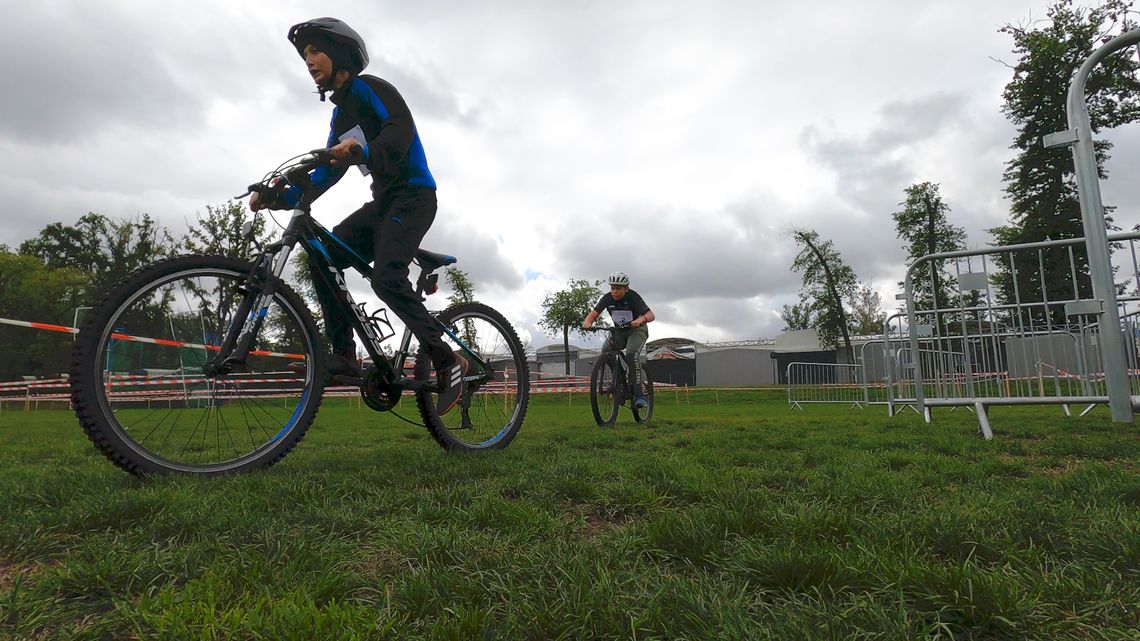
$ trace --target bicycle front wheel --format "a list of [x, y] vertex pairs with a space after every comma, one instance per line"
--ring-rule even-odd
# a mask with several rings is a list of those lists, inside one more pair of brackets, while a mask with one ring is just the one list
[[[447, 413], [440, 415], [438, 411], [438, 393], [425, 389], [416, 393], [418, 407], [425, 424], [435, 440], [447, 451], [476, 451], [505, 448], [516, 435], [524, 421], [529, 401], [529, 369], [521, 343], [514, 329], [499, 312], [484, 304], [470, 302], [455, 305], [439, 313], [438, 318], [445, 328], [443, 339], [453, 351], [468, 361], [469, 369], [465, 377], [466, 387], [459, 400]], [[420, 381], [433, 382], [437, 379], [429, 355], [422, 346], [416, 357], [415, 376]]]
[[598, 359], [591, 373], [590, 390], [591, 406], [597, 424], [602, 427], [610, 426], [615, 422], [621, 403], [617, 373], [617, 362], [614, 354], [604, 354]]
[[[173, 473], [205, 475], [240, 472], [266, 467], [284, 456], [299, 442], [317, 414], [323, 385], [322, 362], [314, 320], [299, 296], [280, 281], [267, 300], [247, 281], [254, 264], [221, 256], [187, 256], [159, 262], [128, 277], [102, 300], [79, 333], [73, 353], [72, 397], [77, 416], [90, 439], [114, 463], [134, 475]], [[220, 345], [232, 327], [258, 330], [247, 355], [231, 354], [237, 361], [218, 370]], [[260, 309], [249, 307], [260, 298]]]

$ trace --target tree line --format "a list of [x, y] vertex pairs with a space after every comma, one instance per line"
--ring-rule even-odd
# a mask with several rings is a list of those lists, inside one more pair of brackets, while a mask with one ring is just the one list
[[[1135, 28], [1131, 1], [1109, 0], [1091, 9], [1063, 0], [1049, 7], [1045, 20], [1025, 25], [1007, 24], [999, 30], [1012, 38], [1017, 62], [1008, 65], [1014, 76], [1004, 89], [1002, 112], [1018, 130], [1011, 147], [1016, 152], [1003, 171], [1004, 192], [1011, 205], [1007, 223], [987, 230], [996, 246], [1083, 237], [1083, 228], [1071, 152], [1068, 148], [1044, 148], [1042, 136], [1066, 128], [1066, 100], [1070, 79], [1094, 50], [1114, 37]], [[867, 283], [861, 283], [831, 242], [810, 229], [792, 229], [791, 236], [800, 249], [791, 266], [803, 279], [798, 303], [784, 306], [781, 315], [786, 330], [814, 328], [829, 348], [841, 345], [852, 363], [851, 334], [881, 334], [885, 317], [879, 297]], [[966, 249], [966, 230], [949, 222], [951, 207], [941, 196], [939, 183], [920, 182], [907, 187], [899, 210], [892, 213], [898, 239], [902, 241], [908, 267], [925, 255]], [[1140, 120], [1140, 65], [1137, 50], [1125, 49], [1105, 59], [1088, 78], [1086, 99], [1093, 133]], [[1043, 278], [1038, 277], [1037, 253], [1018, 256], [1010, 263], [990, 263], [988, 277], [998, 305], [1019, 300], [1066, 300], [1073, 296], [1068, 251], [1043, 251]], [[913, 290], [917, 309], [979, 305], [978, 292], [958, 292], [953, 276], [925, 261], [914, 269]], [[1081, 251], [1074, 253], [1078, 298], [1090, 297], [1092, 290], [1087, 258]], [[1108, 178], [1105, 166], [1112, 143], [1098, 139], [1095, 146], [1099, 177]], [[1061, 322], [1044, 311], [1028, 312], [1040, 315], [1034, 322]], [[950, 315], [934, 314], [934, 323], [951, 325]], [[1109, 230], [1118, 230], [1110, 214], [1104, 220]]]
[[[248, 258], [251, 241], [259, 247], [273, 240], [264, 216], [250, 216], [242, 203], [233, 201], [217, 206], [207, 205], [204, 214], [198, 214], [180, 239], [148, 214], [117, 220], [98, 213], [87, 213], [74, 224], [52, 223], [14, 249], [0, 243], [0, 318], [40, 322], [64, 326], [82, 325], [83, 314], [97, 303], [100, 296], [128, 275], [159, 260], [181, 254], [203, 254]], [[14, 380], [21, 376], [53, 376], [67, 371], [72, 343], [59, 334], [0, 324], [0, 344], [11, 348], [0, 362], [0, 381]], [[319, 323], [321, 315], [304, 251], [293, 254], [290, 285], [302, 294]], [[448, 266], [444, 276], [452, 291], [448, 298], [451, 304], [474, 300], [474, 284], [463, 270]], [[248, 219], [253, 225], [250, 238], [243, 234], [243, 226]]]
[[[240, 233], [247, 214], [242, 203], [230, 202], [223, 205], [206, 207], [205, 214], [198, 214], [184, 236], [177, 238], [148, 213], [126, 219], [113, 219], [98, 213], [90, 212], [71, 225], [57, 222], [49, 224], [36, 235], [13, 249], [0, 244], [0, 317], [69, 326], [82, 319], [82, 314], [94, 305], [103, 292], [131, 273], [158, 260], [178, 254], [218, 254], [230, 256], [245, 256], [247, 240]], [[71, 343], [58, 334], [0, 325], [0, 345], [13, 346], [0, 361], [0, 380], [12, 380], [21, 375], [55, 375], [67, 369]], [[264, 218], [254, 218], [254, 235], [260, 243], [267, 240]]]

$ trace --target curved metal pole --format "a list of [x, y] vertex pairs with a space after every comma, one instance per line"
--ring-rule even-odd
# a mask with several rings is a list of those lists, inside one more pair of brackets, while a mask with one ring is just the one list
[[1071, 83], [1067, 100], [1067, 114], [1069, 131], [1046, 137], [1045, 146], [1071, 143], [1094, 297], [1102, 303], [1099, 321], [1099, 336], [1101, 357], [1104, 368], [1113, 422], [1133, 422], [1133, 413], [1120, 318], [1117, 302], [1106, 227], [1090, 121], [1085, 100], [1086, 81], [1093, 68], [1109, 55], [1123, 48], [1140, 42], [1140, 28], [1116, 37], [1093, 52], [1077, 72]]

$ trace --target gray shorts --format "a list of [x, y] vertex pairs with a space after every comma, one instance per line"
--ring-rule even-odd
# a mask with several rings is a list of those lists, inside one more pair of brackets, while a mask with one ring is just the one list
[[644, 363], [646, 359], [643, 349], [648, 339], [648, 328], [644, 324], [640, 327], [618, 329], [611, 333], [603, 349], [615, 348], [623, 351], [630, 363]]

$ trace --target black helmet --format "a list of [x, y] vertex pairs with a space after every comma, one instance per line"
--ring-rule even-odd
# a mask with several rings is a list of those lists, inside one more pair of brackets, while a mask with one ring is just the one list
[[287, 37], [294, 46], [299, 54], [303, 56], [303, 51], [305, 46], [314, 42], [329, 43], [346, 47], [351, 55], [354, 71], [358, 72], [368, 65], [369, 59], [365, 43], [358, 33], [341, 20], [328, 17], [322, 17], [299, 23], [290, 28]]

